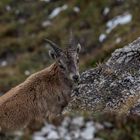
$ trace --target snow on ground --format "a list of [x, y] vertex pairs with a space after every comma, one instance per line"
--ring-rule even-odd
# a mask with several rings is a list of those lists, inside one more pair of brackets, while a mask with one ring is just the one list
[[[130, 23], [132, 19], [132, 15], [128, 12], [123, 13], [125, 14], [119, 15], [110, 20], [106, 23], [107, 31], [106, 29], [105, 33], [101, 33], [99, 36], [99, 42], [103, 42], [107, 37], [107, 33], [108, 34], [119, 25], [124, 25]], [[103, 14], [107, 14], [109, 11], [108, 7], [107, 9], [106, 7], [103, 12]], [[116, 40], [116, 44], [120, 43], [121, 42], [121, 38], [118, 37]]]
[[107, 29], [106, 32], [109, 33], [115, 28], [119, 25], [124, 25], [129, 23], [129, 21], [130, 23], [132, 19], [132, 15], [129, 13], [127, 12], [122, 15], [118, 15], [120, 16], [115, 17], [107, 22], [106, 27], [107, 25]]
[[55, 17], [61, 12], [67, 9], [68, 7], [68, 5], [64, 4], [66, 5], [64, 5], [60, 7], [55, 8], [51, 13], [49, 16], [49, 19], [53, 19]]

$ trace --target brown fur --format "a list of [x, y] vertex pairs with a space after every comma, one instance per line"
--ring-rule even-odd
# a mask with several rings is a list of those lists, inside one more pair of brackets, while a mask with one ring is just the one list
[[68, 103], [70, 99], [71, 90], [72, 86], [71, 82], [63, 76], [63, 74], [57, 64], [56, 62], [49, 67], [45, 69], [34, 74], [33, 74], [22, 83], [9, 91], [7, 93], [0, 97], [0, 128], [2, 132], [7, 131], [12, 131], [17, 129], [26, 127], [36, 120], [40, 120], [41, 121], [45, 119], [47, 116], [51, 121], [51, 119], [56, 117], [61, 113], [63, 109]]

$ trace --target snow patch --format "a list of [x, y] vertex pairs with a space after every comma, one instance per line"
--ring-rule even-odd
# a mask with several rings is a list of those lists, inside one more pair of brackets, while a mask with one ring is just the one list
[[86, 140], [90, 140], [94, 139], [95, 127], [94, 126], [90, 126], [90, 127], [85, 128], [81, 134], [81, 137]]
[[61, 7], [59, 7], [55, 8], [49, 16], [50, 19], [53, 19], [55, 17], [61, 12], [67, 9], [68, 7], [68, 5], [64, 4], [66, 5], [64, 5]]
[[129, 21], [130, 23], [132, 19], [132, 15], [131, 14], [127, 12], [127, 13], [122, 14], [124, 15], [120, 15], [107, 22], [106, 27], [107, 25], [108, 30], [107, 28], [106, 32], [109, 33], [115, 28], [119, 25], [124, 25], [129, 23]]
[[102, 34], [104, 33], [100, 34], [99, 39], [100, 42], [103, 42], [106, 38], [107, 37], [106, 34]]

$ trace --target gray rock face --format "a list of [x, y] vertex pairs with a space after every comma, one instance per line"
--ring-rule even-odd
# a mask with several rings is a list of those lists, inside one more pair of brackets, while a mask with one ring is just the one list
[[76, 87], [73, 91], [72, 98], [73, 98], [71, 102], [69, 104], [67, 109], [65, 110], [83, 110], [96, 112], [99, 111], [108, 111], [117, 113], [122, 114], [127, 114], [130, 112], [135, 112], [135, 106], [138, 106], [140, 101], [140, 38], [138, 38], [138, 39], [123, 48], [119, 49], [117, 49], [114, 53], [113, 52], [111, 57], [106, 63], [101, 65], [96, 68], [92, 69], [86, 71], [81, 74], [81, 79], [80, 83], [77, 88]]

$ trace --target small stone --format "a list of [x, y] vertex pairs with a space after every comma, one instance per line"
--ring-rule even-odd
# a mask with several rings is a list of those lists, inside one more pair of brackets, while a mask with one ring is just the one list
[[101, 138], [94, 138], [94, 140], [104, 140]]
[[71, 136], [70, 135], [66, 135], [64, 138], [64, 140], [72, 140]]
[[51, 23], [48, 19], [47, 21], [42, 22], [42, 27], [47, 27], [51, 25]]
[[7, 60], [6, 62], [5, 60], [1, 62], [1, 66], [3, 67], [7, 66], [8, 62], [7, 64]]
[[28, 75], [26, 76], [30, 75], [30, 71], [28, 70], [27, 69], [24, 73], [26, 74], [24, 75]]
[[95, 127], [97, 131], [100, 130], [104, 129], [104, 126], [101, 124], [97, 122], [96, 124], [95, 122]]
[[56, 131], [52, 131], [48, 134], [47, 138], [50, 139], [59, 139], [60, 138], [57, 132]]
[[84, 129], [82, 133], [81, 131], [81, 137], [86, 140], [92, 140], [94, 138], [95, 128], [96, 127], [91, 126], [89, 127]]
[[78, 139], [80, 136], [80, 130], [79, 129], [75, 131], [71, 131], [70, 135], [72, 139]]
[[65, 117], [65, 118], [62, 123], [63, 128], [64, 127], [68, 127], [71, 121], [70, 117]]
[[104, 126], [107, 128], [112, 128], [114, 126], [109, 122], [104, 122]]
[[42, 129], [41, 132], [44, 133], [48, 133], [56, 129], [56, 127], [55, 126], [50, 124], [46, 124]]
[[73, 119], [72, 122], [73, 125], [80, 127], [84, 125], [84, 118], [82, 117], [77, 117]]
[[119, 36], [116, 40], [116, 44], [117, 44], [121, 42], [121, 38]]
[[109, 13], [110, 9], [107, 7], [106, 6], [103, 12], [103, 15], [107, 15]]
[[99, 41], [102, 42], [106, 39], [107, 35], [106, 37], [106, 34], [101, 34], [99, 37]]
[[7, 5], [6, 8], [7, 11], [11, 11], [11, 6], [9, 5]]
[[73, 8], [74, 12], [79, 13], [80, 12], [80, 8], [79, 7], [75, 7]]
[[46, 140], [46, 138], [44, 137], [39, 136], [35, 136], [34, 135], [33, 140]]
[[63, 127], [59, 127], [58, 130], [58, 132], [61, 138], [63, 138], [66, 134], [68, 130], [67, 129]]
[[94, 125], [93, 121], [89, 121], [86, 123], [86, 127], [89, 127]]

